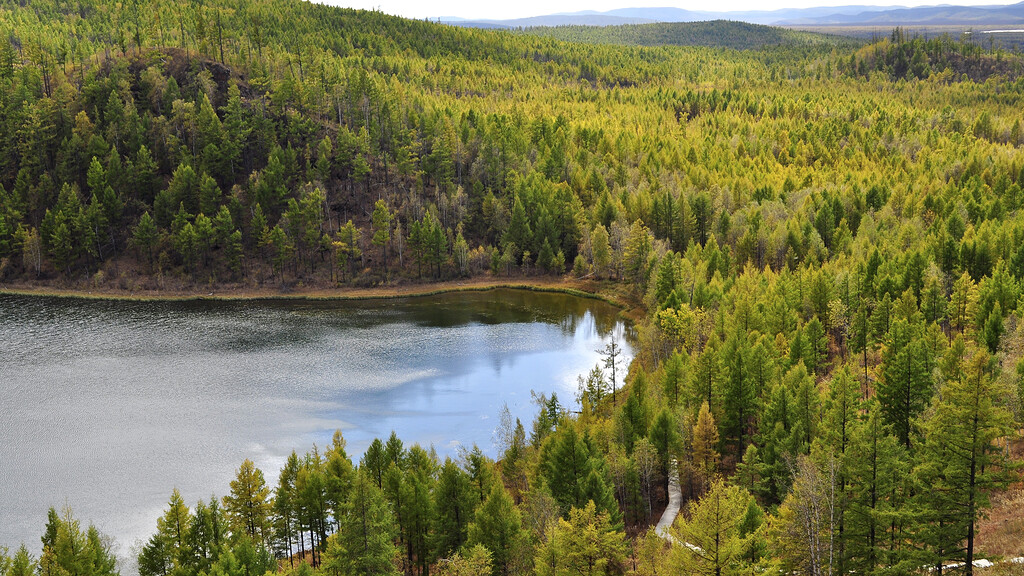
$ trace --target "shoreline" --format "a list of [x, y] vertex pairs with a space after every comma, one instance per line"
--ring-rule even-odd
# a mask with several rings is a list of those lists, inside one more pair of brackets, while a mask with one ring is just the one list
[[96, 289], [64, 288], [45, 285], [0, 285], [0, 295], [30, 296], [93, 300], [152, 302], [195, 301], [357, 301], [426, 297], [457, 292], [479, 292], [506, 289], [565, 294], [583, 298], [599, 300], [620, 308], [622, 314], [627, 314], [642, 306], [610, 288], [619, 286], [614, 282], [581, 281], [564, 277], [560, 278], [513, 278], [505, 280], [482, 278], [401, 285], [379, 286], [367, 288], [337, 287], [306, 287], [282, 289], [264, 288], [224, 288], [217, 290], [157, 290], [133, 291], [114, 289]]

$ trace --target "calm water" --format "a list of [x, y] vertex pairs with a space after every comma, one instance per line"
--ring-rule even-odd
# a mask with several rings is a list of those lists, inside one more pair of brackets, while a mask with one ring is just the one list
[[0, 295], [0, 544], [13, 548], [23, 541], [37, 551], [48, 507], [69, 505], [84, 525], [90, 522], [115, 538], [120, 555], [128, 555], [134, 542], [151, 534], [173, 487], [179, 488], [188, 504], [224, 493], [242, 459], [254, 459], [272, 485], [287, 454], [328, 443], [334, 430], [342, 428], [355, 461], [372, 439], [396, 431], [407, 444], [433, 445], [442, 457], [475, 442], [493, 456], [493, 432], [503, 403], [528, 426], [535, 412], [529, 392], [556, 392], [564, 402], [573, 402], [577, 378], [600, 359], [595, 351], [617, 333], [628, 361], [631, 351], [614, 308], [600, 302], [563, 295], [502, 290], [385, 301], [343, 302], [219, 302], [131, 303]]

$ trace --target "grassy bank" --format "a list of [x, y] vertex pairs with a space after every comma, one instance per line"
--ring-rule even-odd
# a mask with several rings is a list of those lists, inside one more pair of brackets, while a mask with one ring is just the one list
[[49, 285], [17, 284], [10, 285], [0, 284], [0, 294], [131, 301], [244, 300], [368, 300], [419, 297], [458, 292], [476, 292], [500, 289], [511, 289], [558, 293], [600, 300], [623, 309], [623, 313], [632, 317], [642, 313], [639, 303], [629, 296], [618, 283], [576, 279], [568, 277], [556, 278], [515, 278], [499, 279], [491, 277], [467, 279], [428, 283], [385, 285], [363, 288], [339, 287], [237, 288], [221, 288], [214, 290], [160, 290], [132, 291], [109, 288], [89, 289], [56, 287]]

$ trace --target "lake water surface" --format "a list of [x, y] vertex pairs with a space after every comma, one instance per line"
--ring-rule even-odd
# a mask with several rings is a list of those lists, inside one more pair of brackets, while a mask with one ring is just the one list
[[334, 429], [342, 429], [355, 462], [372, 439], [396, 431], [407, 444], [433, 445], [442, 458], [476, 442], [493, 457], [493, 431], [504, 403], [528, 428], [535, 412], [530, 392], [556, 392], [564, 403], [573, 403], [577, 377], [599, 362], [597, 351], [614, 335], [624, 347], [626, 363], [632, 354], [616, 309], [599, 301], [558, 294], [497, 290], [376, 301], [126, 302], [0, 295], [0, 545], [15, 548], [23, 541], [37, 553], [48, 506], [70, 506], [85, 527], [90, 522], [115, 539], [120, 556], [129, 555], [133, 542], [150, 536], [174, 486], [179, 488], [188, 504], [225, 494], [239, 464], [247, 457], [256, 462], [272, 486], [288, 453], [328, 444]]

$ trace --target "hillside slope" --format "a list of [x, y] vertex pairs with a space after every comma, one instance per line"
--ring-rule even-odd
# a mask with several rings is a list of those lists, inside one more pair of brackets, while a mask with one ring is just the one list
[[718, 47], [745, 50], [776, 46], [853, 46], [859, 42], [845, 37], [826, 35], [734, 21], [717, 20], [702, 22], [655, 23], [600, 27], [580, 26], [536, 27], [523, 30], [524, 34], [548, 37], [571, 42], [647, 46], [693, 46]]

